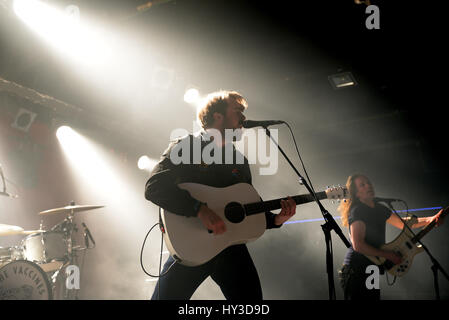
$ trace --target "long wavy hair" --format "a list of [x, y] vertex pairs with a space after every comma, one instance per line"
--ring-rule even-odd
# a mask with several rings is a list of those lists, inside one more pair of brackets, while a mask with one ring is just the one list
[[348, 219], [349, 217], [349, 213], [352, 207], [357, 199], [356, 195], [357, 191], [357, 187], [355, 183], [355, 180], [360, 177], [366, 177], [366, 175], [358, 173], [357, 173], [348, 177], [346, 184], [346, 187], [349, 192], [349, 197], [345, 202], [341, 202], [337, 210], [341, 212], [342, 225], [346, 227], [349, 227]]

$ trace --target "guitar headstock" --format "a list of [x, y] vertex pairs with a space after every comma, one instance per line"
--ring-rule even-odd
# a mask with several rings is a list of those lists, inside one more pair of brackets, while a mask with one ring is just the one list
[[447, 206], [447, 207], [443, 209], [440, 216], [442, 217], [440, 218], [442, 218], [448, 214], [449, 212], [449, 206]]
[[327, 199], [341, 201], [341, 200], [345, 200], [349, 197], [349, 193], [346, 187], [344, 186], [334, 186], [332, 187], [327, 187], [327, 189], [325, 191], [327, 198]]

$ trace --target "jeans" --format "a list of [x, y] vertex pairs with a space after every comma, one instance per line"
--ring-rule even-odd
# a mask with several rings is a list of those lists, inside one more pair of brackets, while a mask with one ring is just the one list
[[[242, 244], [229, 247], [224, 250], [210, 261], [200, 266], [190, 267], [175, 263], [168, 273], [160, 278], [157, 283], [151, 299], [154, 300], [188, 300], [205, 279], [209, 276], [219, 285], [223, 294], [227, 300], [237, 299], [256, 300], [262, 300], [262, 291], [259, 276], [246, 246]], [[162, 273], [173, 263], [174, 259], [170, 256], [164, 266]]]

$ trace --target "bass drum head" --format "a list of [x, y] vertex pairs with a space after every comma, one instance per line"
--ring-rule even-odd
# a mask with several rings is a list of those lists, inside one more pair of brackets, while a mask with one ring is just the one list
[[49, 279], [46, 273], [36, 264], [32, 262], [23, 260], [17, 260], [3, 266], [0, 270], [0, 300], [52, 300], [53, 298], [52, 291]]

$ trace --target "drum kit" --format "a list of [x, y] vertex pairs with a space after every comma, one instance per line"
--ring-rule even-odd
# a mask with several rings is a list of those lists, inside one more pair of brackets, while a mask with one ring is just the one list
[[70, 205], [60, 208], [52, 209], [40, 212], [40, 216], [63, 214], [67, 217], [47, 231], [43, 229], [42, 222], [38, 230], [25, 230], [18, 226], [0, 224], [0, 236], [23, 235], [24, 237], [18, 245], [10, 247], [0, 247], [0, 300], [30, 300], [77, 299], [79, 290], [68, 288], [66, 281], [70, 275], [68, 266], [78, 266], [78, 254], [96, 246], [88, 227], [83, 222], [85, 246], [76, 245], [75, 234], [78, 230], [74, 220], [75, 213], [104, 207], [105, 206], [78, 205], [71, 201]]

